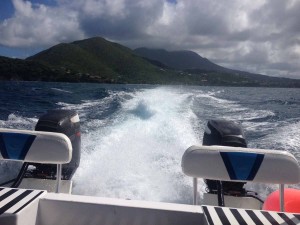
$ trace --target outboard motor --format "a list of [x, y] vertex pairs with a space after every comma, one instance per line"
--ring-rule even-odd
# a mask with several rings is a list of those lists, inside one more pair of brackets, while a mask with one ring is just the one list
[[[247, 145], [242, 128], [236, 123], [231, 121], [221, 120], [210, 120], [207, 124], [204, 134], [203, 139], [203, 145], [209, 146], [214, 145], [224, 146], [243, 147], [247, 148]], [[243, 187], [246, 182], [234, 182], [210, 180], [205, 180], [207, 187], [207, 193], [218, 194], [221, 190], [222, 194], [228, 195], [243, 196], [246, 194], [246, 191]]]
[[[72, 144], [72, 158], [70, 163], [62, 165], [62, 179], [70, 180], [79, 166], [80, 161], [81, 147], [81, 137], [80, 128], [79, 117], [76, 111], [72, 110], [50, 110], [45, 114], [40, 117], [36, 125], [35, 130], [38, 131], [42, 131], [62, 133], [69, 137]], [[51, 179], [55, 179], [56, 171], [56, 166], [45, 164], [34, 164], [35, 168], [30, 173], [30, 177], [42, 178]]]

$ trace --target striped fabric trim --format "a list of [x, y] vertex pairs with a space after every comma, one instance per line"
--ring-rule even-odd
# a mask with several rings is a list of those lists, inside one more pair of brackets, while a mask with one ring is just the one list
[[22, 210], [22, 209], [28, 205], [34, 200], [40, 196], [44, 193], [46, 193], [46, 191], [36, 190], [14, 189], [8, 188], [0, 188], [0, 215], [6, 213], [15, 214]]
[[256, 210], [252, 210], [231, 208], [224, 207], [206, 206], [202, 206], [203, 211], [209, 225], [300, 225], [300, 214], [285, 213], [281, 212], [276, 212]]

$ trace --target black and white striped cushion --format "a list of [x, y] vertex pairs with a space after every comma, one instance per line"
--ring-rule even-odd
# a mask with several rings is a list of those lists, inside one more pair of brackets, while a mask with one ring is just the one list
[[36, 190], [16, 189], [8, 188], [1, 188], [0, 186], [0, 216], [5, 213], [16, 214], [33, 201], [44, 193], [46, 193], [46, 191]]
[[296, 214], [279, 212], [266, 211], [256, 210], [240, 209], [223, 207], [207, 206], [202, 206], [205, 215], [209, 225], [250, 225], [295, 225], [300, 224], [300, 214]]

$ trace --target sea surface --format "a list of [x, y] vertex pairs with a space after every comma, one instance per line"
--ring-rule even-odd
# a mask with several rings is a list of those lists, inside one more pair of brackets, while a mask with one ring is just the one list
[[[167, 202], [185, 203], [190, 204], [192, 200], [192, 180], [181, 172], [181, 158], [184, 152], [189, 146], [197, 144], [201, 145], [205, 125], [209, 119], [224, 119], [236, 121], [243, 127], [249, 147], [258, 148], [286, 150], [294, 154], [300, 161], [300, 89], [251, 88], [179, 86], [127, 85], [46, 83], [37, 82], [1, 82], [0, 87], [0, 127], [33, 130], [40, 116], [48, 110], [53, 109], [76, 109], [81, 119], [82, 143], [82, 153], [80, 166], [73, 179], [74, 183], [74, 194]], [[0, 181], [15, 177], [20, 166], [13, 163], [0, 162]], [[258, 192], [263, 198], [278, 187], [275, 185], [247, 184], [247, 189]], [[200, 181], [199, 190], [202, 194], [205, 189], [204, 182]]]

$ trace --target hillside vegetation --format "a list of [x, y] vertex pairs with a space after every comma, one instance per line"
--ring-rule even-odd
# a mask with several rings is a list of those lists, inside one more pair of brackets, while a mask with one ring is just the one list
[[150, 63], [146, 60], [134, 54], [132, 50], [116, 43], [110, 42], [102, 38], [98, 37], [66, 44], [60, 44], [50, 48], [31, 57], [27, 58], [27, 61], [35, 61], [65, 73], [70, 77], [75, 77], [81, 81], [88, 81], [114, 83], [149, 83], [153, 84], [158, 83], [180, 83], [182, 80], [182, 76], [164, 70]]
[[24, 60], [20, 59], [14, 59], [0, 56], [0, 80], [50, 81], [77, 82], [115, 83], [154, 84], [172, 84], [195, 85], [213, 85], [236, 86], [261, 86], [284, 87], [300, 87], [300, 80], [295, 80], [283, 78], [277, 78], [228, 69], [213, 63], [194, 52], [188, 51], [181, 51], [169, 52], [163, 49], [157, 50], [153, 49], [141, 48], [134, 51], [126, 47], [116, 43], [108, 41], [100, 37], [97, 37], [69, 43], [61, 43], [28, 58]]
[[31, 80], [38, 81], [60, 81], [63, 77], [64, 76], [51, 68], [38, 62], [34, 61], [30, 61], [18, 59], [13, 59], [5, 57], [0, 56], [0, 80], [20, 80], [33, 81]]

